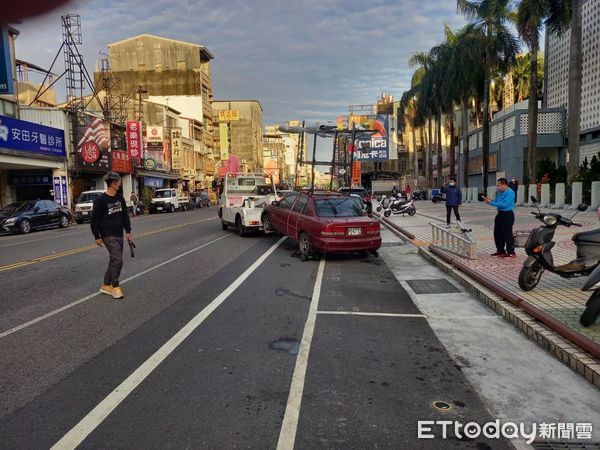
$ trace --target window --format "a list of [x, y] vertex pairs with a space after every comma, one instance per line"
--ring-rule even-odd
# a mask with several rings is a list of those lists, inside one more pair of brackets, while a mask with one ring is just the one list
[[297, 195], [296, 193], [291, 193], [293, 194], [290, 194], [285, 197], [280, 201], [278, 206], [283, 209], [290, 209]]
[[51, 211], [57, 209], [57, 205], [55, 202], [48, 200], [46, 200], [41, 202], [43, 204], [42, 209], [45, 209]]
[[359, 207], [353, 197], [347, 197], [343, 198], [338, 198], [320, 199], [315, 201], [315, 206], [318, 217], [360, 217], [364, 215], [363, 209]]
[[302, 194], [298, 199], [295, 204], [292, 211], [300, 213], [304, 213], [308, 199], [308, 195]]

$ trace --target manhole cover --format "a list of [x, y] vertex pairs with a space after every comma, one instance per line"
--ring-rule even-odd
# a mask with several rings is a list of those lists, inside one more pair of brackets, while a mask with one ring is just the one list
[[535, 441], [531, 444], [534, 449], [545, 450], [573, 450], [577, 449], [579, 450], [583, 449], [588, 450], [600, 450], [600, 443], [596, 442], [570, 441]]
[[404, 245], [404, 242], [399, 241], [397, 242], [385, 242], [381, 244], [382, 249], [383, 248], [400, 246]]
[[280, 339], [269, 344], [269, 347], [274, 350], [283, 351], [289, 353], [293, 355], [297, 355], [299, 351], [300, 343], [295, 340], [284, 339]]
[[436, 401], [431, 404], [433, 408], [438, 410], [444, 412], [450, 411], [453, 407], [450, 403], [443, 401]]
[[454, 293], [458, 293], [462, 292], [446, 279], [432, 279], [428, 280], [408, 280], [407, 282], [413, 291], [417, 294], [433, 294]]

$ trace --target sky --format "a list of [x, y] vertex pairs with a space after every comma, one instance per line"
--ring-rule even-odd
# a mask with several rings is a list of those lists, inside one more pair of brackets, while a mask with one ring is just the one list
[[[415, 51], [425, 51], [443, 40], [443, 27], [446, 23], [456, 30], [466, 23], [456, 10], [456, 3], [452, 0], [372, 0], [368, 2], [353, 0], [251, 0], [130, 0], [112, 1], [71, 0], [67, 5], [38, 18], [26, 19], [16, 26], [21, 33], [16, 42], [17, 57], [48, 69], [62, 42], [60, 16], [67, 13], [81, 14], [84, 44], [80, 47], [88, 71], [93, 72], [100, 53], [107, 53], [107, 44], [140, 34], [148, 33], [204, 45], [215, 57], [212, 63], [213, 92], [215, 99], [257, 99], [263, 104], [263, 124], [283, 123], [289, 120], [334, 121], [339, 114], [347, 114], [349, 105], [373, 104], [383, 92], [392, 94], [397, 100], [408, 87], [414, 69], [409, 67], [408, 60]], [[61, 53], [53, 72], [60, 74], [64, 70]], [[58, 97], [64, 97], [64, 80], [60, 80], [57, 91]]]

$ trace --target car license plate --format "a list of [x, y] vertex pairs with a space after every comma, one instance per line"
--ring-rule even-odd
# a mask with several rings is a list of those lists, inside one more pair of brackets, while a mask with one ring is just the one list
[[348, 228], [348, 232], [346, 233], [350, 236], [362, 235], [362, 228]]
[[88, 214], [88, 212], [86, 211], [84, 211], [80, 213], [84, 216], [87, 216]]
[[162, 211], [163, 209], [163, 207], [157, 207], [158, 212], [159, 211]]

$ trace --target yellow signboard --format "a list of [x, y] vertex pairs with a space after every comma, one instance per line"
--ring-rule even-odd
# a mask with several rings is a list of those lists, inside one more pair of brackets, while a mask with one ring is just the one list
[[238, 110], [224, 110], [218, 112], [218, 120], [221, 122], [226, 121], [224, 122], [231, 121], [239, 121], [240, 119], [240, 111]]
[[177, 128], [173, 128], [171, 131], [171, 140], [172, 162], [172, 169], [178, 170], [182, 168], [182, 161], [181, 136], [181, 129]]
[[229, 149], [228, 136], [228, 123], [219, 123], [220, 146], [220, 160], [227, 160], [229, 156], [228, 153]]

